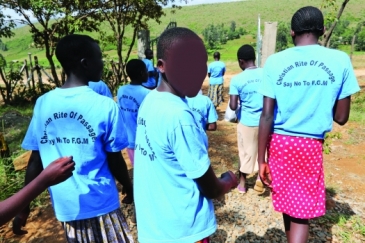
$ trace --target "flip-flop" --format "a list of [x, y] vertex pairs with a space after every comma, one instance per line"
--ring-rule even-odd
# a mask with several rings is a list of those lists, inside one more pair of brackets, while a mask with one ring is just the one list
[[265, 189], [263, 184], [260, 180], [256, 180], [255, 187], [254, 185], [254, 190], [260, 193], [264, 192]]
[[245, 194], [247, 192], [247, 188], [243, 187], [239, 184], [237, 187], [238, 192], [242, 194]]

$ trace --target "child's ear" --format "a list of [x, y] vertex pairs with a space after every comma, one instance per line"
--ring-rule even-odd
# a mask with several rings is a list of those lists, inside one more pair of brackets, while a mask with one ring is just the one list
[[157, 68], [159, 69], [160, 73], [164, 73], [165, 71], [164, 72], [165, 64], [164, 60], [160, 59], [158, 59], [157, 64]]
[[88, 62], [86, 58], [84, 58], [80, 60], [80, 63], [82, 67], [86, 69], [87, 67], [88, 69]]

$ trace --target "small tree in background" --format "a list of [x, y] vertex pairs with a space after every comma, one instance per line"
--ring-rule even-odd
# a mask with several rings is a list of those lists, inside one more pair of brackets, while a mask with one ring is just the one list
[[365, 28], [361, 28], [363, 29], [357, 34], [355, 50], [358, 51], [365, 51]]
[[277, 32], [276, 51], [278, 52], [288, 48], [288, 46], [290, 38], [290, 24], [288, 23], [283, 22], [279, 22]]
[[6, 15], [4, 15], [3, 10], [4, 9], [3, 6], [0, 6], [0, 37], [3, 37], [8, 38], [13, 36], [14, 34], [12, 31], [12, 29], [16, 27], [16, 25], [14, 21], [12, 20], [10, 16]]

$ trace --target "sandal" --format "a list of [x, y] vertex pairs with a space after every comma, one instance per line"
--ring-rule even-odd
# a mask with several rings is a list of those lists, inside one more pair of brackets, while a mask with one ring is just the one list
[[260, 193], [264, 192], [265, 190], [263, 183], [259, 180], [256, 180], [255, 187], [254, 185], [254, 190]]
[[247, 188], [243, 187], [239, 184], [237, 187], [238, 192], [242, 194], [245, 194], [247, 192]]

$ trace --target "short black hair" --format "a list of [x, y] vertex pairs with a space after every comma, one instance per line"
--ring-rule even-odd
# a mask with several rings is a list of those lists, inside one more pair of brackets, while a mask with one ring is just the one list
[[216, 58], [220, 59], [220, 53], [218, 52], [214, 52], [213, 57]]
[[187, 28], [180, 27], [176, 27], [174, 28], [168, 29], [163, 32], [160, 37], [157, 44], [157, 58], [160, 59], [165, 59], [165, 61], [167, 57], [166, 54], [166, 50], [170, 49], [171, 46], [177, 41], [182, 39], [186, 37], [195, 37], [200, 39], [198, 35], [191, 30]]
[[142, 60], [138, 59], [133, 59], [129, 60], [126, 66], [126, 72], [128, 76], [129, 76], [131, 80], [139, 80], [141, 77], [141, 73], [146, 70], [146, 65]]
[[304, 33], [313, 33], [318, 37], [322, 35], [323, 34], [324, 26], [324, 20], [322, 12], [317, 8], [312, 6], [308, 6], [300, 9], [294, 14], [291, 20], [291, 28], [294, 32], [296, 35], [300, 35]]
[[148, 48], [149, 49], [146, 49], [144, 53], [146, 57], [148, 54], [152, 54], [153, 56], [153, 51], [152, 50]]
[[85, 35], [71, 34], [73, 35], [68, 35], [60, 39], [56, 47], [55, 53], [57, 58], [64, 70], [67, 75], [68, 75], [80, 65], [80, 61], [84, 58], [90, 58], [95, 56], [94, 49], [94, 45], [98, 43], [89, 36]]
[[254, 48], [250, 45], [247, 44], [240, 47], [237, 52], [237, 57], [238, 59], [242, 59], [246, 61], [250, 61], [251, 60], [255, 61], [256, 59], [255, 52]]

